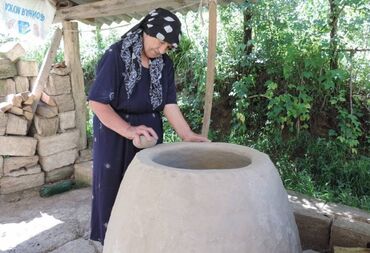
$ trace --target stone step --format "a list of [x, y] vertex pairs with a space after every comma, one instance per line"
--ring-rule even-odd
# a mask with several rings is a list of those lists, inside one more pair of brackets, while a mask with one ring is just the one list
[[87, 161], [89, 162], [84, 162], [77, 164], [74, 165], [74, 172], [75, 180], [77, 183], [81, 183], [89, 185], [92, 185], [92, 165], [93, 165], [92, 161]]

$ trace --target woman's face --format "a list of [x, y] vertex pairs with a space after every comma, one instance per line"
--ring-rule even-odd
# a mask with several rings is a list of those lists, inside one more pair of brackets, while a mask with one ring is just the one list
[[143, 48], [145, 55], [149, 58], [156, 58], [165, 53], [170, 49], [171, 49], [171, 45], [168, 42], [162, 41], [154, 37], [150, 36], [144, 32], [143, 39], [143, 43], [144, 47]]

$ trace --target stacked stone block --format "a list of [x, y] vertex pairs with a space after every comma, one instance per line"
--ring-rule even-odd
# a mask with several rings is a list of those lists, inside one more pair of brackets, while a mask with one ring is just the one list
[[63, 64], [54, 65], [49, 75], [48, 81], [45, 86], [39, 103], [34, 114], [34, 97], [30, 91], [35, 84], [38, 73], [37, 62], [20, 60], [25, 53], [21, 45], [17, 44], [5, 50], [0, 49], [0, 87], [0, 194], [9, 194], [26, 190], [69, 178], [73, 175], [74, 171], [73, 165], [78, 157], [77, 143], [79, 139], [79, 132], [76, 128], [75, 106], [71, 92], [70, 69]]
[[53, 66], [49, 76], [48, 81], [44, 88], [41, 100], [37, 107], [31, 132], [38, 141], [37, 152], [40, 157], [39, 162], [43, 171], [45, 172], [45, 182], [50, 183], [71, 177], [74, 170], [73, 165], [78, 157], [77, 142], [79, 138], [79, 132], [76, 128], [75, 107], [71, 91], [71, 84], [69, 75], [71, 70], [63, 64], [58, 64]]
[[39, 161], [42, 168], [46, 175], [46, 181], [47, 183], [64, 179], [70, 177], [73, 173], [73, 165], [76, 160], [78, 156], [77, 143], [79, 135], [79, 131], [76, 129], [55, 135], [49, 136], [45, 136], [35, 135], [38, 141], [37, 151], [40, 157]]
[[7, 194], [24, 190], [43, 185], [45, 176], [38, 162], [39, 158], [36, 153], [37, 139], [32, 137], [28, 136], [28, 130], [33, 118], [32, 109], [33, 97], [29, 91], [29, 86], [30, 80], [36, 77], [38, 73], [38, 64], [34, 61], [26, 61], [18, 59], [25, 54], [24, 50], [18, 43], [11, 46], [5, 45], [6, 51], [3, 46], [0, 50], [0, 194]]
[[[29, 61], [19, 60], [25, 53], [24, 49], [18, 44], [11, 46], [5, 45], [0, 50], [0, 112], [10, 112], [9, 116], [7, 116], [8, 124], [6, 131], [7, 134], [22, 135], [26, 135], [29, 126], [33, 118], [32, 109], [33, 97], [29, 92], [29, 86], [30, 80], [36, 77], [38, 73], [38, 64], [34, 61]], [[5, 47], [7, 51], [3, 51]]]

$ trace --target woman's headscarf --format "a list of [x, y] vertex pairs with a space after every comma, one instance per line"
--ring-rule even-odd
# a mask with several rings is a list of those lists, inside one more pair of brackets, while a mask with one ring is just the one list
[[[165, 9], [157, 8], [149, 13], [139, 24], [135, 26], [125, 34], [122, 37], [121, 57], [124, 63], [125, 68], [123, 73], [127, 95], [129, 100], [134, 89], [135, 85], [141, 78], [141, 55], [143, 48], [143, 32], [162, 41], [169, 43], [174, 48], [178, 47], [181, 36], [181, 23], [175, 14]], [[161, 106], [163, 100], [162, 95], [162, 87], [160, 83], [161, 75], [164, 64], [162, 55], [158, 57], [149, 60], [150, 82], [150, 100], [154, 111], [160, 104]]]

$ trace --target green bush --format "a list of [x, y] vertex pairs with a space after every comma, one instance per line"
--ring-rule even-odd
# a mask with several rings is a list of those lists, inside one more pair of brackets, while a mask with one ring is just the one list
[[[276, 165], [286, 187], [328, 201], [338, 202], [370, 210], [370, 195], [369, 126], [368, 95], [370, 91], [370, 76], [365, 74], [370, 70], [370, 63], [357, 55], [351, 57], [349, 51], [339, 51], [338, 69], [332, 69], [328, 37], [330, 30], [327, 26], [328, 2], [304, 2], [264, 1], [257, 4], [231, 5], [219, 8], [220, 21], [218, 26], [217, 69], [213, 106], [213, 114], [210, 132], [214, 141], [224, 141], [252, 147], [267, 153]], [[177, 70], [177, 78], [179, 82], [179, 104], [193, 127], [199, 128], [202, 117], [206, 59], [204, 34], [200, 34], [201, 24], [195, 15], [189, 14], [185, 19], [193, 25], [187, 28], [181, 51], [173, 56]], [[353, 48], [365, 41], [357, 29], [351, 28], [350, 22], [369, 25], [369, 13], [362, 12], [363, 2], [353, 3], [343, 3], [347, 5], [340, 17], [340, 24], [345, 31], [346, 36], [340, 36], [338, 44], [340, 49], [350, 44]], [[243, 12], [248, 12], [251, 18], [246, 25], [254, 31], [253, 39], [247, 45], [243, 43]], [[230, 122], [218, 117], [220, 110], [226, 115], [231, 115]], [[246, 48], [252, 44], [253, 48], [252, 53], [246, 53]], [[352, 94], [349, 94], [349, 82], [352, 82]], [[222, 130], [218, 121], [223, 121]], [[348, 102], [352, 95], [352, 105]], [[339, 35], [343, 31], [339, 28]]]
[[[361, 27], [370, 27], [370, 13], [362, 1], [341, 1], [342, 11], [339, 15], [338, 33], [335, 39], [338, 46], [337, 68], [333, 68], [332, 63], [334, 57], [331, 52], [330, 29], [328, 18], [330, 9], [326, 1], [277, 1], [269, 0], [251, 4], [247, 3], [240, 5], [231, 4], [218, 8], [219, 15], [215, 86], [210, 137], [214, 141], [224, 141], [252, 147], [268, 154], [277, 167], [286, 188], [333, 202], [338, 202], [370, 210], [370, 164], [369, 149], [370, 145], [369, 126], [370, 60], [361, 54], [343, 50], [347, 47], [358, 48], [367, 45]], [[198, 14], [189, 12], [183, 19], [184, 35], [179, 50], [170, 54], [175, 63], [179, 106], [193, 129], [199, 133], [202, 123], [207, 64], [207, 33], [203, 33], [207, 27], [200, 22]], [[102, 31], [98, 28], [92, 40], [81, 40], [81, 55], [87, 92], [94, 77], [96, 64], [106, 48], [120, 37], [112, 31], [109, 36], [103, 36]], [[164, 142], [172, 142], [180, 140], [167, 121], [164, 120]], [[243, 23], [253, 31], [252, 39], [245, 44], [243, 40], [245, 35]], [[86, 131], [91, 139], [92, 133], [92, 121], [90, 112]], [[33, 57], [41, 60], [45, 52], [45, 48], [37, 52]], [[247, 20], [244, 20], [243, 13], [247, 13]], [[62, 58], [58, 51], [58, 59]]]

